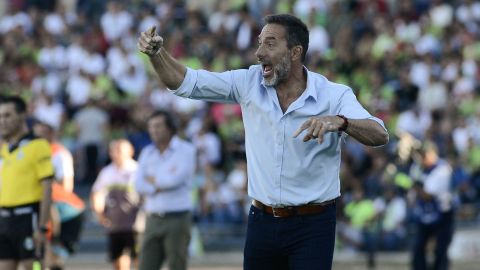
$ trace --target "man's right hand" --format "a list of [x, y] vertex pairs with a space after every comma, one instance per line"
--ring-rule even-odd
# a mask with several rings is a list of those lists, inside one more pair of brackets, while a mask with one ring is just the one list
[[144, 53], [150, 56], [154, 56], [158, 54], [163, 45], [163, 38], [155, 32], [156, 28], [157, 27], [153, 26], [147, 30], [143, 32], [141, 32], [137, 45], [139, 50]]
[[106, 228], [108, 228], [112, 225], [110, 220], [103, 214], [98, 214], [97, 217], [100, 224]]
[[37, 258], [38, 259], [43, 259], [42, 256], [43, 253], [45, 249], [46, 239], [46, 232], [43, 232], [37, 229], [37, 230], [34, 231], [33, 236], [34, 245], [35, 251], [35, 255]]

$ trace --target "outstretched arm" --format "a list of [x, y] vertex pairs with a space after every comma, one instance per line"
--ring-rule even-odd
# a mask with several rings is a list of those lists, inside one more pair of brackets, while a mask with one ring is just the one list
[[140, 51], [148, 55], [156, 73], [169, 89], [177, 89], [184, 80], [186, 72], [186, 67], [173, 58], [163, 47], [163, 38], [155, 32], [156, 27], [154, 26], [143, 32], [142, 32], [138, 41], [137, 45]]

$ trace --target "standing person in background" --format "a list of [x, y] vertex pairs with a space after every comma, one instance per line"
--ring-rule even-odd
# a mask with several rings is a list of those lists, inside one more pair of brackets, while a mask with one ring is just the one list
[[109, 258], [116, 270], [129, 270], [133, 260], [136, 261], [137, 253], [137, 233], [135, 225], [140, 204], [140, 199], [134, 189], [134, 178], [137, 168], [137, 163], [133, 158], [134, 152], [133, 147], [130, 142], [124, 139], [119, 139], [111, 142], [109, 146], [109, 152], [112, 163], [103, 168], [100, 173], [92, 188], [92, 193], [91, 197], [93, 209], [99, 221], [105, 228], [107, 232], [109, 254]]
[[[428, 269], [439, 270], [445, 270], [449, 269], [448, 248], [452, 240], [454, 232], [454, 224], [453, 195], [451, 189], [451, 185], [452, 169], [448, 162], [442, 159], [438, 155], [438, 148], [433, 142], [427, 141], [421, 147], [414, 155], [415, 165], [412, 169], [411, 176], [415, 180], [414, 189], [416, 195], [416, 199], [413, 212], [417, 225], [416, 235], [413, 249], [412, 270], [424, 270]], [[434, 252], [435, 258], [432, 267], [427, 266], [427, 243], [432, 238], [436, 240]]]
[[51, 215], [53, 234], [52, 238], [47, 249], [48, 262], [47, 264], [50, 270], [63, 270], [65, 263], [65, 259], [72, 254], [76, 252], [77, 246], [83, 226], [84, 221], [85, 205], [84, 201], [74, 193], [66, 190], [62, 185], [55, 181], [52, 185], [52, 197], [53, 205]]
[[81, 180], [84, 183], [90, 184], [95, 181], [99, 167], [98, 166], [102, 161], [107, 132], [109, 129], [109, 116], [104, 108], [102, 108], [97, 100], [90, 99], [86, 105], [75, 113], [73, 117], [73, 121], [75, 125], [75, 129], [77, 134], [77, 140], [80, 158], [76, 159], [80, 161], [81, 166], [79, 167], [83, 170], [77, 170]]
[[74, 253], [78, 242], [83, 224], [85, 205], [82, 199], [73, 193], [74, 185], [74, 170], [73, 157], [69, 150], [58, 141], [57, 137], [57, 133], [54, 126], [42, 121], [36, 120], [33, 126], [34, 134], [47, 140], [50, 144], [54, 169], [54, 182], [52, 185], [52, 207], [51, 214], [53, 238], [49, 242], [48, 248], [46, 249], [48, 261], [47, 266], [52, 270], [62, 270], [65, 263], [64, 259], [69, 255]]
[[[261, 65], [255, 65], [245, 69], [217, 73], [187, 68], [171, 56], [163, 46], [163, 38], [155, 33], [155, 27], [141, 33], [138, 43], [139, 50], [148, 55], [153, 66], [161, 80], [176, 95], [194, 99], [240, 103], [245, 130], [245, 142], [248, 171], [248, 192], [253, 201], [250, 211], [244, 255], [244, 266], [245, 270], [262, 269], [331, 269], [335, 237], [335, 201], [340, 195], [339, 167], [342, 133], [346, 133], [365, 145], [378, 146], [388, 143], [388, 135], [382, 121], [372, 116], [362, 107], [349, 87], [328, 81], [324, 76], [307, 70], [304, 64], [309, 41], [309, 32], [305, 24], [293, 15], [284, 14], [265, 17], [266, 24], [259, 35], [256, 56]], [[303, 132], [302, 139], [295, 138]]]
[[47, 140], [50, 144], [52, 152], [52, 160], [54, 165], [55, 173], [55, 181], [59, 183], [65, 190], [69, 192], [73, 192], [74, 186], [74, 169], [73, 158], [71, 152], [63, 145], [59, 142], [57, 136], [57, 132], [53, 126], [45, 122], [40, 121], [36, 121], [33, 126], [34, 134], [38, 136]]
[[20, 97], [13, 96], [0, 99], [0, 135], [4, 140], [0, 153], [2, 164], [0, 175], [1, 184], [0, 193], [0, 270], [15, 270], [20, 265], [26, 270], [32, 269], [34, 258], [40, 258], [41, 252], [44, 247], [51, 202], [51, 186], [54, 175], [54, 169], [52, 163], [50, 146], [46, 140], [35, 137], [28, 129], [26, 123], [26, 104]]
[[192, 223], [192, 216], [191, 212], [193, 207], [191, 192], [196, 166], [196, 153], [194, 145], [177, 137], [177, 131], [174, 121], [169, 113], [165, 111], [155, 111], [147, 120], [148, 131], [153, 143], [143, 149], [139, 158], [139, 166], [136, 177], [135, 184], [137, 192], [144, 196], [145, 202], [144, 209], [147, 214], [147, 218], [143, 242], [141, 248], [139, 270], [159, 270], [166, 259], [170, 270], [187, 270], [188, 248]]

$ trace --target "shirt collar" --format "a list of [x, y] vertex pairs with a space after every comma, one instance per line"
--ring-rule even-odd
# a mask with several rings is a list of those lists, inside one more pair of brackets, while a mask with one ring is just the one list
[[26, 143], [36, 138], [34, 134], [31, 132], [27, 132], [29, 133], [24, 134], [18, 141], [12, 144], [8, 144], [9, 148], [9, 152], [12, 152]]
[[169, 144], [168, 148], [174, 150], [177, 148], [180, 143], [180, 138], [176, 135], [174, 135], [171, 140]]
[[178, 136], [174, 135], [171, 139], [165, 151], [162, 153], [157, 149], [158, 153], [163, 156], [167, 155], [172, 152], [175, 151], [176, 147], [177, 149], [180, 143], [180, 138], [179, 140]]
[[306, 98], [311, 97], [316, 101], [317, 101], [318, 97], [318, 92], [316, 88], [315, 89], [315, 84], [313, 80], [313, 76], [310, 76], [310, 71], [306, 68], [308, 67], [303, 66], [304, 70], [305, 73], [307, 77], [306, 88]]

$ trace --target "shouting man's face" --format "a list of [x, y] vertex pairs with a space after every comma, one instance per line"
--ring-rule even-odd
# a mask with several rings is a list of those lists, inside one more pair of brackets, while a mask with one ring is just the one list
[[292, 52], [288, 49], [285, 28], [278, 24], [267, 24], [262, 30], [261, 34], [259, 36], [259, 46], [256, 53], [258, 60], [262, 66], [262, 71], [265, 85], [275, 87], [286, 79], [290, 73], [292, 61], [290, 57]]

